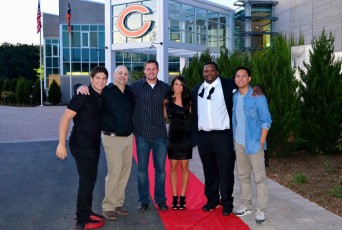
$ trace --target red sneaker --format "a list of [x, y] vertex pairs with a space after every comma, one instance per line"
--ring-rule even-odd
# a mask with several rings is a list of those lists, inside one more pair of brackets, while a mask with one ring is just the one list
[[104, 221], [103, 221], [90, 220], [85, 223], [81, 223], [77, 222], [75, 228], [75, 230], [88, 230], [100, 228], [104, 226]]
[[105, 217], [101, 215], [94, 213], [92, 213], [89, 217], [90, 220], [103, 221], [105, 220]]

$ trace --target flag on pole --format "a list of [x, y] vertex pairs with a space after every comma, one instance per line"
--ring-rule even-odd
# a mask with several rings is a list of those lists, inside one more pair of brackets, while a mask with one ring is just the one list
[[41, 15], [40, 4], [40, 0], [38, 0], [38, 4], [37, 15], [37, 19], [36, 17], [37, 21], [37, 34], [40, 33], [42, 27], [41, 20]]
[[68, 0], [68, 9], [66, 17], [68, 24], [68, 31], [70, 34], [71, 30], [71, 11], [70, 4], [70, 0]]

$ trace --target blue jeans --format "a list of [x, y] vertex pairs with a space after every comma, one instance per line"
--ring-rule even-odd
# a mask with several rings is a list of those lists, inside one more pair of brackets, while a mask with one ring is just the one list
[[155, 178], [154, 199], [157, 204], [161, 202], [166, 202], [165, 191], [165, 166], [167, 151], [167, 138], [155, 139], [147, 139], [140, 137], [136, 137], [137, 150], [138, 162], [138, 186], [139, 202], [148, 204], [150, 203], [149, 194], [149, 186], [148, 169], [149, 159], [151, 148], [152, 150], [152, 155], [154, 164], [155, 174]]

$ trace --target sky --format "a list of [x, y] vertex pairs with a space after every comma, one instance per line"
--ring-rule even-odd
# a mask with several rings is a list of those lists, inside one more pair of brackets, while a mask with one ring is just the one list
[[[36, 45], [40, 43], [40, 38], [36, 31], [37, 24], [36, 17], [37, 16], [38, 0], [6, 0], [0, 2], [0, 45], [5, 42], [13, 44], [21, 43], [22, 44], [32, 44]], [[59, 5], [58, 7], [59, 0], [40, 0], [41, 12], [59, 15]], [[233, 8], [233, 4], [237, 0], [209, 0], [217, 3]], [[105, 0], [92, 0], [98, 2], [105, 2]], [[71, 9], [72, 11], [72, 4]]]

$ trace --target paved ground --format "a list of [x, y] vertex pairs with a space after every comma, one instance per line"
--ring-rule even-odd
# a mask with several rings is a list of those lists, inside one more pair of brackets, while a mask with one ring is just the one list
[[[77, 175], [72, 157], [62, 162], [55, 157], [55, 150], [58, 138], [58, 127], [59, 119], [65, 108], [64, 106], [12, 107], [0, 106], [0, 154], [1, 159], [0, 170], [0, 229], [8, 230], [21, 229], [70, 229], [73, 224], [74, 209], [76, 197]], [[292, 230], [310, 230], [319, 229], [333, 230], [342, 229], [342, 218], [311, 202], [273, 181], [268, 179], [269, 191], [269, 212], [266, 223], [261, 225], [255, 224], [254, 220], [255, 210], [253, 210], [252, 215], [241, 218], [253, 229], [271, 230], [275, 229]], [[127, 190], [126, 208], [133, 214], [113, 222], [107, 222], [103, 229], [163, 229], [162, 223], [155, 209], [146, 215], [142, 215], [137, 212], [136, 169], [134, 165]], [[103, 196], [104, 184], [102, 180], [98, 180], [94, 193], [94, 211], [102, 212], [100, 205]], [[190, 161], [191, 171], [203, 182], [203, 172], [196, 148], [194, 150], [194, 159]], [[101, 154], [99, 173], [99, 177], [104, 178], [106, 171], [104, 154]], [[235, 200], [234, 205], [238, 207], [239, 195], [239, 183], [236, 178], [234, 193]]]

